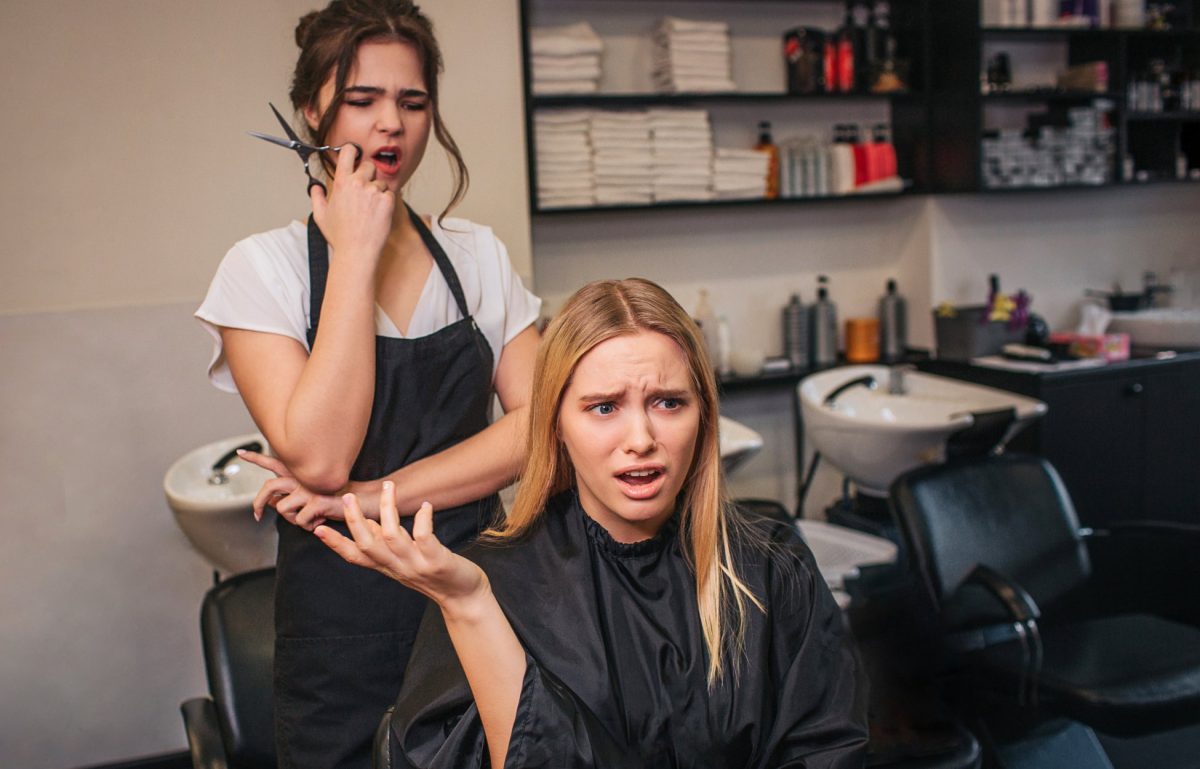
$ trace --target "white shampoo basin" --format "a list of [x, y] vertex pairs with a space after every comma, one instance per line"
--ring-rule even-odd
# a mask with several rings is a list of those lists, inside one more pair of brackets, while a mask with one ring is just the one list
[[235, 458], [224, 464], [223, 482], [212, 482], [214, 464], [238, 447], [257, 441], [267, 451], [267, 444], [262, 435], [252, 433], [222, 440], [199, 447], [184, 455], [169, 468], [164, 479], [164, 492], [178, 524], [197, 551], [217, 570], [228, 575], [273, 565], [276, 557], [277, 541], [274, 513], [269, 511], [261, 521], [255, 521], [252, 514], [252, 501], [263, 483], [275, 475], [257, 466]]
[[724, 416], [720, 416], [718, 425], [719, 449], [723, 467], [727, 475], [763, 448], [763, 438], [759, 433], [745, 425]]
[[[975, 424], [974, 413], [1014, 408], [1017, 416], [1002, 440], [1007, 441], [1029, 422], [1045, 413], [1046, 405], [1040, 401], [1000, 390], [922, 372], [906, 371], [903, 376], [904, 394], [888, 393], [890, 369], [882, 364], [838, 367], [806, 377], [799, 385], [802, 415], [806, 438], [815, 451], [854, 482], [860, 492], [885, 497], [894, 478], [919, 465], [944, 461], [947, 439], [953, 434]], [[829, 395], [845, 384], [868, 376], [875, 384], [873, 389], [866, 384], [851, 386], [839, 393], [832, 403], [825, 403]]]

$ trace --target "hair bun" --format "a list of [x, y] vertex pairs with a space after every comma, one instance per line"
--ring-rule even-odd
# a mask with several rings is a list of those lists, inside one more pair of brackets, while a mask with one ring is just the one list
[[295, 41], [298, 47], [303, 50], [306, 46], [307, 37], [313, 26], [321, 12], [313, 10], [301, 17], [295, 29]]

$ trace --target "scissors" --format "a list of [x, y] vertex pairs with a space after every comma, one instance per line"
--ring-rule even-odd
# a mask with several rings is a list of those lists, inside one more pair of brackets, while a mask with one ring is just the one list
[[311, 193], [311, 189], [316, 186], [327, 192], [325, 185], [311, 174], [310, 167], [311, 156], [318, 153], [328, 151], [338, 152], [345, 146], [353, 146], [357, 153], [356, 162], [362, 157], [362, 149], [357, 143], [349, 142], [340, 146], [315, 146], [301, 141], [288, 122], [271, 103], [268, 103], [288, 138], [284, 139], [255, 131], [246, 132], [253, 136], [283, 147], [294, 150], [298, 154], [304, 165], [304, 171], [308, 179], [307, 192]]

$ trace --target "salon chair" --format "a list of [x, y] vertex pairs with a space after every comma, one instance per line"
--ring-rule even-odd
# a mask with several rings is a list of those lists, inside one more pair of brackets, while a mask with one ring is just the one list
[[[856, 603], [846, 611], [846, 619], [856, 642], [855, 652], [870, 688], [871, 737], [865, 766], [871, 769], [975, 769], [981, 765], [982, 749], [976, 737], [943, 708], [924, 681], [912, 679], [898, 641], [911, 635], [900, 631], [904, 585], [895, 584], [896, 570], [893, 566], [865, 568], [851, 588]], [[743, 512], [795, 526], [796, 520], [779, 501], [760, 498], [737, 498], [735, 503]]]
[[205, 596], [201, 610], [201, 635], [210, 696], [186, 700], [181, 708], [193, 765], [197, 769], [274, 769], [277, 764], [274, 741], [272, 698], [272, 670], [275, 635], [273, 617], [275, 569], [269, 568], [236, 575], [213, 586]]
[[[980, 713], [1002, 707], [1013, 723], [1036, 724], [1052, 718], [1068, 719], [1112, 735], [1143, 735], [1200, 722], [1200, 629], [1148, 613], [1105, 610], [1104, 595], [1088, 595], [1093, 570], [1088, 543], [1103, 537], [1111, 544], [1123, 537], [1163, 536], [1175, 540], [1188, 536], [1200, 545], [1200, 526], [1145, 521], [1115, 524], [1104, 530], [1081, 529], [1066, 489], [1054, 468], [1041, 457], [1006, 453], [917, 468], [895, 479], [888, 500], [904, 538], [914, 578], [934, 617], [941, 670], [968, 706]], [[1174, 588], [1192, 593], [1200, 567], [1193, 567], [1191, 580]]]

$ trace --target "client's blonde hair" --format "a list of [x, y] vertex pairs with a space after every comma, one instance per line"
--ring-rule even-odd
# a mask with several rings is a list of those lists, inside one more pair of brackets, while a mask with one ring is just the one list
[[495, 540], [519, 537], [541, 517], [551, 497], [574, 486], [574, 470], [556, 430], [561, 400], [579, 360], [597, 345], [612, 338], [651, 330], [673, 339], [685, 354], [700, 412], [699, 428], [693, 460], [681, 492], [679, 528], [682, 549], [694, 573], [702, 631], [709, 654], [708, 681], [711, 686], [724, 674], [725, 650], [742, 653], [748, 601], [762, 610], [764, 606], [735, 572], [731, 529], [739, 524], [724, 486], [717, 431], [718, 399], [714, 374], [699, 330], [693, 320], [664, 289], [642, 278], [591, 282], [576, 292], [549, 326], [538, 350], [531, 404], [527, 456], [515, 502], [504, 523], [486, 533]]

